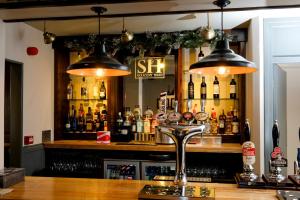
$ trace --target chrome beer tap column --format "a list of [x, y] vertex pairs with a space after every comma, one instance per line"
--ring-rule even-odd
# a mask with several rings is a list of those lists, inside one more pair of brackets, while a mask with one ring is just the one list
[[201, 134], [204, 132], [205, 126], [203, 125], [190, 127], [182, 126], [171, 126], [173, 125], [169, 126], [169, 132], [164, 132], [164, 134], [166, 134], [172, 138], [175, 144], [176, 148], [176, 174], [174, 179], [174, 183], [179, 186], [185, 186], [187, 182], [186, 168], [185, 157], [185, 148], [188, 141], [191, 137], [197, 134]]

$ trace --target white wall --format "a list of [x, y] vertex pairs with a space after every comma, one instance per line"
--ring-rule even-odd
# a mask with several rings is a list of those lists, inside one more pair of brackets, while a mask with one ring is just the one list
[[0, 22], [0, 169], [3, 169], [4, 167], [4, 88], [5, 66], [5, 55], [4, 51], [5, 47], [5, 33], [4, 24], [1, 19]]
[[[51, 46], [43, 43], [43, 32], [33, 28], [23, 23], [12, 23], [14, 24], [7, 23], [5, 26], [6, 43], [5, 44], [5, 58], [23, 63], [23, 135], [34, 135], [34, 145], [42, 142], [42, 130], [50, 129], [53, 135], [54, 125], [54, 52]], [[27, 47], [37, 47], [39, 51], [38, 55], [34, 56], [28, 56], [26, 52]], [[0, 105], [3, 105], [1, 98]], [[0, 55], [4, 55], [1, 52]], [[3, 73], [0, 73], [2, 77]], [[0, 107], [0, 113], [2, 113]]]
[[260, 174], [264, 172], [264, 109], [264, 81], [263, 74], [264, 76], [263, 65], [263, 21], [261, 17], [257, 17], [252, 19], [248, 30], [247, 58], [255, 63], [257, 68], [257, 72], [250, 74], [246, 75], [246, 118], [250, 119], [251, 131], [251, 140], [255, 143], [256, 147], [256, 159], [255, 168], [257, 173]]

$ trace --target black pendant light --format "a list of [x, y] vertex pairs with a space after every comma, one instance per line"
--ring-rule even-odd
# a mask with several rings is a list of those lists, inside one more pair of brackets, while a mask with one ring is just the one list
[[256, 70], [255, 64], [238, 55], [234, 53], [234, 51], [229, 48], [229, 41], [224, 37], [223, 28], [223, 8], [230, 4], [230, 0], [217, 0], [213, 3], [221, 8], [221, 18], [222, 32], [222, 36], [221, 40], [217, 42], [215, 49], [213, 50], [211, 54], [205, 57], [196, 63], [191, 65], [189, 71], [190, 73], [207, 74], [243, 74], [255, 72]]
[[90, 9], [98, 14], [98, 22], [99, 20], [98, 27], [98, 41], [95, 46], [94, 51], [92, 54], [85, 58], [84, 58], [78, 62], [71, 65], [67, 67], [67, 73], [74, 75], [85, 76], [123, 76], [131, 74], [128, 67], [120, 63], [120, 62], [106, 54], [104, 42], [100, 42], [100, 15], [106, 11], [107, 11], [107, 9], [103, 7], [93, 7]]

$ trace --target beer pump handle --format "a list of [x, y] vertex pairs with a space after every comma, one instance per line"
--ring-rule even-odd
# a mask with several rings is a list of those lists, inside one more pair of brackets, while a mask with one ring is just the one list
[[244, 133], [244, 143], [246, 141], [250, 141], [251, 134], [249, 120], [247, 119], [245, 120]]
[[274, 124], [272, 130], [273, 147], [274, 150], [274, 148], [279, 146], [279, 136], [278, 121], [276, 120], [275, 119]]

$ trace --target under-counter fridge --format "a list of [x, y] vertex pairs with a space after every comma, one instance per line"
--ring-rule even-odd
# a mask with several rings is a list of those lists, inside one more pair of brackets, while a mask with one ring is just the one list
[[109, 179], [118, 179], [135, 180], [139, 180], [140, 178], [140, 161], [134, 160], [123, 160], [117, 159], [119, 160], [109, 159], [104, 159], [104, 178]]
[[163, 161], [158, 162], [148, 161], [141, 161], [141, 179], [146, 180], [154, 180], [152, 179], [156, 176], [175, 176], [175, 169], [176, 164], [175, 161]]

